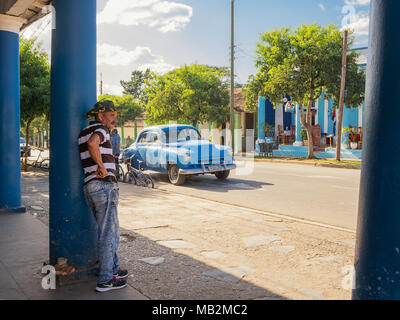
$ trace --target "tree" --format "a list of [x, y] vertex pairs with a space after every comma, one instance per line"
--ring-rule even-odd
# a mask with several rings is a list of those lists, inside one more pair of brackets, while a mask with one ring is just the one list
[[[25, 137], [28, 145], [28, 143], [30, 136], [30, 126], [32, 122], [36, 117], [40, 117], [44, 115], [49, 119], [50, 107], [50, 67], [47, 53], [42, 49], [40, 44], [35, 46], [35, 40], [26, 40], [22, 38], [20, 40], [20, 57], [21, 107], [21, 126], [25, 126]], [[25, 171], [26, 169], [26, 157], [25, 159]]]
[[136, 101], [135, 97], [131, 95], [115, 96], [117, 95], [101, 95], [98, 99], [99, 101], [108, 100], [113, 101], [114, 105], [119, 109], [119, 112], [117, 120], [117, 127], [123, 127], [127, 121], [135, 121], [136, 117], [143, 113], [143, 109]]
[[162, 76], [157, 76], [152, 79], [147, 81], [148, 85], [145, 91], [148, 98], [148, 103], [146, 107], [146, 119], [152, 123], [167, 123], [168, 121], [189, 122], [195, 126], [198, 122], [203, 123], [209, 121], [213, 121], [220, 125], [229, 119], [229, 99], [228, 82], [225, 80], [227, 71], [223, 68], [194, 64], [196, 65], [186, 66], [174, 70]]
[[126, 95], [130, 95], [135, 98], [137, 102], [143, 102], [145, 105], [147, 102], [144, 93], [146, 85], [146, 81], [151, 79], [155, 76], [151, 71], [147, 68], [145, 72], [138, 70], [133, 71], [131, 75], [131, 80], [126, 82], [124, 81], [120, 81], [121, 85], [124, 89], [123, 94]]
[[[328, 96], [334, 97], [337, 102], [340, 91], [341, 69], [343, 42], [343, 35], [335, 26], [331, 25], [325, 28], [314, 24], [309, 26], [303, 25], [293, 31], [287, 27], [262, 34], [257, 47], [256, 67], [258, 67], [258, 73], [248, 85], [251, 92], [247, 93], [250, 98], [248, 105], [253, 107], [256, 94], [266, 96], [275, 106], [281, 103], [287, 93], [291, 98], [292, 102], [299, 105], [301, 125], [306, 129], [309, 142], [308, 157], [314, 158], [312, 138], [312, 106], [314, 101], [320, 98], [323, 91], [327, 92]], [[347, 76], [347, 93], [345, 100], [347, 107], [358, 107], [363, 100], [364, 90], [363, 72], [357, 69], [357, 53], [353, 51], [348, 54], [347, 63], [347, 69], [350, 71]], [[349, 45], [355, 40], [351, 37]]]
[[255, 75], [250, 75], [247, 84], [245, 84], [243, 89], [242, 89], [246, 94], [245, 106], [245, 110], [248, 112], [257, 112], [258, 104], [258, 99], [261, 94], [263, 90], [263, 85], [262, 81], [254, 76]]

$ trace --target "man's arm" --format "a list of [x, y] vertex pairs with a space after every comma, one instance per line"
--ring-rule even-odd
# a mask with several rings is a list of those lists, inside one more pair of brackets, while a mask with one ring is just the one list
[[94, 161], [98, 166], [97, 175], [98, 178], [103, 178], [107, 176], [108, 174], [106, 169], [102, 161], [100, 150], [100, 142], [101, 144], [100, 138], [98, 134], [93, 134], [88, 141], [88, 149], [91, 156]]

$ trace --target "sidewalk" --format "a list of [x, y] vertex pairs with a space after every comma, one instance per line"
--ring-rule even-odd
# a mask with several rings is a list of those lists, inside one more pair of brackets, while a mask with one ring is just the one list
[[27, 212], [26, 214], [6, 214], [0, 215], [0, 299], [25, 300], [37, 300], [54, 299], [61, 300], [68, 299], [91, 300], [106, 299], [119, 300], [148, 299], [130, 286], [121, 290], [112, 292], [100, 293], [95, 292], [96, 281], [92, 281], [68, 286], [60, 287], [55, 290], [44, 290], [41, 285], [42, 276], [41, 271], [44, 261], [48, 260], [48, 230], [47, 226]]
[[[254, 159], [255, 162], [267, 162], [280, 163], [302, 165], [308, 166], [325, 167], [335, 168], [350, 169], [361, 169], [362, 161], [353, 159], [342, 159], [342, 163], [337, 163], [335, 159], [316, 159], [310, 160], [305, 158], [301, 158], [291, 157], [293, 158], [275, 156], [273, 157], [265, 157], [257, 156], [253, 153], [243, 153], [240, 155], [236, 155], [235, 158], [236, 161]], [[352, 162], [350, 164], [345, 162]]]
[[50, 291], [43, 290], [40, 285], [41, 275], [37, 273], [48, 256], [48, 173], [23, 173], [22, 186], [24, 203], [27, 208], [27, 214], [13, 216], [7, 215], [0, 216], [0, 257], [2, 272], [0, 278], [0, 298], [33, 299], [151, 299], [181, 300], [230, 299], [256, 300], [297, 299], [302, 300], [351, 299], [351, 291], [342, 288], [346, 268], [353, 263], [355, 233], [295, 221], [251, 210], [156, 189], [151, 190], [126, 184], [120, 184], [120, 196], [119, 217], [121, 229], [121, 239], [119, 253], [121, 267], [129, 269], [131, 275], [128, 279], [130, 288], [104, 294], [94, 293], [94, 284], [88, 283], [63, 287]]

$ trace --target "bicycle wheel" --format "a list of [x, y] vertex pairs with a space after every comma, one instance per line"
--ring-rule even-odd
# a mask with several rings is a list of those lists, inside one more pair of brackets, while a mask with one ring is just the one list
[[146, 174], [145, 174], [143, 178], [143, 186], [149, 188], [154, 188], [154, 182], [150, 175]]
[[124, 182], [136, 185], [137, 183], [135, 176], [133, 174], [129, 172], [127, 172], [124, 177]]
[[125, 176], [124, 171], [121, 165], [118, 165], [118, 171], [117, 180], [121, 182], [123, 182], [125, 179], [124, 180]]
[[44, 169], [49, 169], [50, 167], [50, 159], [44, 159], [39, 163], [38, 167]]

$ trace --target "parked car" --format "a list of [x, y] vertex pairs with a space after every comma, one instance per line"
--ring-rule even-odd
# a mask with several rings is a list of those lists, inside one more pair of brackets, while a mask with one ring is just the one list
[[170, 182], [175, 185], [182, 185], [185, 181], [186, 177], [191, 176], [210, 174], [214, 174], [218, 179], [227, 179], [231, 170], [237, 168], [233, 161], [233, 153], [230, 147], [210, 143], [208, 140], [203, 140], [199, 132], [195, 127], [188, 125], [163, 125], [145, 128], [141, 131], [138, 136], [135, 143], [123, 151], [120, 158], [121, 161], [129, 161], [132, 155], [136, 154], [132, 161], [132, 165], [138, 169], [138, 161], [141, 161], [141, 165], [144, 170], [151, 170], [159, 172], [168, 173], [168, 177]]
[[25, 152], [29, 158], [31, 155], [31, 147], [28, 143], [28, 145], [26, 145], [26, 140], [24, 138], [20, 138], [20, 151], [21, 157], [25, 155]]

